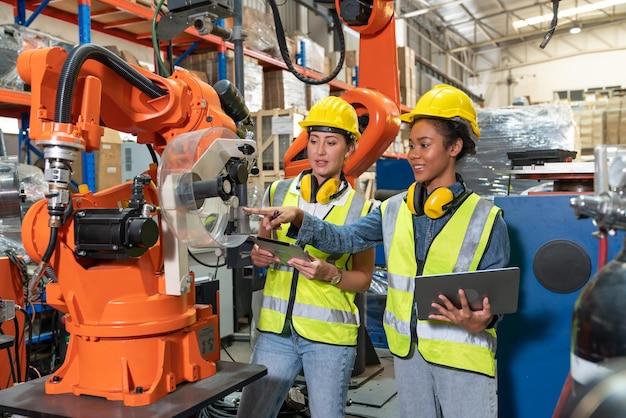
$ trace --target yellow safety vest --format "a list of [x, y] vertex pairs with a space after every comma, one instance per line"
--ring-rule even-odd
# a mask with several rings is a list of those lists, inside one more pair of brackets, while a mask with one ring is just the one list
[[[388, 266], [388, 293], [383, 322], [390, 350], [394, 354], [404, 358], [408, 355], [411, 347], [411, 318], [414, 299], [416, 274], [418, 270], [415, 252], [415, 240], [412, 216], [401, 194], [388, 199], [381, 206], [384, 236], [384, 248]], [[500, 212], [500, 208], [472, 193], [455, 212], [431, 244], [425, 262], [423, 275], [427, 275], [476, 270], [486, 248], [497, 216]], [[426, 361], [450, 367], [476, 372], [495, 377], [495, 365], [496, 333], [494, 329], [488, 329], [480, 333], [470, 333], [457, 325], [442, 321], [420, 320], [417, 325], [418, 350]]]
[[[288, 317], [297, 334], [310, 340], [329, 344], [351, 346], [356, 345], [358, 330], [360, 322], [358, 309], [354, 303], [355, 293], [341, 289], [328, 283], [316, 280], [309, 280], [287, 265], [268, 269], [266, 281], [264, 288], [262, 307], [258, 327], [260, 331], [281, 333]], [[371, 203], [350, 189], [345, 206], [335, 205], [324, 220], [337, 225], [351, 223], [370, 211]], [[270, 205], [275, 206], [298, 206], [299, 195], [290, 191], [291, 180], [275, 181], [270, 187]], [[331, 254], [322, 252], [310, 246], [304, 248], [313, 256], [335, 264], [339, 269], [350, 270], [352, 266], [352, 254]], [[280, 230], [275, 231], [277, 239], [287, 242], [295, 242], [285, 235], [290, 225], [285, 223]]]

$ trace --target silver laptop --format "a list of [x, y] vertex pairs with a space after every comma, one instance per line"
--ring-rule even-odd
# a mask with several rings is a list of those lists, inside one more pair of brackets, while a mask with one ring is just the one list
[[488, 296], [491, 307], [491, 312], [495, 315], [517, 312], [518, 302], [520, 274], [519, 267], [511, 267], [498, 269], [425, 276], [416, 278], [416, 295], [418, 318], [422, 320], [428, 319], [428, 314], [438, 312], [430, 305], [434, 302], [441, 303], [439, 295], [444, 293], [459, 309], [461, 305], [458, 295], [458, 289], [463, 288], [472, 310], [482, 310], [483, 297]]

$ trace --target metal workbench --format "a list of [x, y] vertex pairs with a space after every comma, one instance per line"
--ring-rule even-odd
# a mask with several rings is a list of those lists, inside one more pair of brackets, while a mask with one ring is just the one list
[[267, 374], [267, 369], [263, 366], [252, 364], [217, 361], [217, 374], [197, 382], [181, 384], [175, 391], [150, 405], [130, 407], [125, 405], [120, 401], [110, 401], [103, 398], [81, 395], [65, 394], [47, 395], [44, 388], [47, 376], [0, 391], [0, 411], [32, 417], [59, 418], [76, 418], [80, 417], [101, 418], [188, 418], [205, 407], [219, 400], [225, 396]]

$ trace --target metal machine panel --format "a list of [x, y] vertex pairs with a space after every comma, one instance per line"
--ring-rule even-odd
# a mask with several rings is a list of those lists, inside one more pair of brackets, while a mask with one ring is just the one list
[[[574, 304], [581, 290], [570, 293], [556, 293], [543, 287], [533, 273], [533, 260], [538, 248], [555, 239], [570, 240], [583, 247], [591, 258], [593, 275], [597, 270], [599, 242], [592, 234], [597, 230], [590, 219], [577, 220], [569, 204], [569, 199], [575, 195], [544, 195], [496, 197], [494, 203], [502, 209], [508, 226], [511, 243], [511, 266], [519, 266], [521, 271], [519, 305], [517, 313], [505, 315], [498, 328], [498, 347], [497, 356], [498, 364], [499, 408], [500, 416], [511, 418], [531, 418], [551, 416], [557, 403], [560, 393], [569, 371], [570, 359], [571, 323]], [[609, 261], [621, 249], [621, 237], [610, 237], [609, 242]]]

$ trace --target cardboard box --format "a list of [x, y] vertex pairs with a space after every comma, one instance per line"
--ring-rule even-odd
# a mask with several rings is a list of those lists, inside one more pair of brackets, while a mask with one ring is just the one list
[[414, 106], [417, 100], [416, 83], [415, 53], [410, 47], [400, 47], [397, 49], [398, 61], [398, 69], [399, 83], [401, 91], [401, 103], [410, 107]]
[[[244, 57], [243, 65], [244, 81], [244, 92], [242, 92], [245, 102], [251, 112], [261, 110], [263, 106], [263, 68], [255, 59], [248, 57]], [[182, 66], [190, 71], [196, 72], [204, 74], [203, 80], [212, 86], [219, 80], [218, 67], [218, 52], [212, 51], [188, 56], [183, 62]], [[226, 79], [235, 82], [234, 56], [234, 51], [228, 50], [226, 54]]]
[[409, 47], [398, 47], [397, 50], [398, 66], [399, 68], [415, 66], [415, 61], [416, 55], [414, 50]]
[[[94, 164], [95, 188], [94, 193], [122, 183], [122, 171], [121, 146], [122, 142], [118, 132], [109, 128], [104, 128], [104, 134], [101, 139], [100, 148], [94, 151], [89, 155], [93, 157]], [[82, 178], [87, 168], [82, 152], [78, 152], [75, 160], [72, 164], [72, 181], [79, 185], [88, 183]]]
[[244, 40], [244, 46], [259, 51], [265, 52], [276, 57], [280, 56], [278, 42], [276, 36], [276, 31], [272, 13], [266, 13], [266, 12], [255, 8], [244, 6], [242, 19], [243, 23], [243, 27], [246, 32], [246, 37]]
[[608, 107], [605, 112], [606, 116], [606, 127], [605, 136], [606, 144], [616, 145], [620, 143], [619, 131], [619, 127], [621, 115], [621, 110], [618, 108], [614, 108]]
[[263, 87], [263, 107], [265, 110], [294, 108], [303, 111], [307, 109], [306, 92], [306, 84], [301, 81], [288, 71], [282, 70], [264, 72]]
[[260, 175], [264, 183], [284, 177], [284, 169], [283, 157], [293, 140], [302, 130], [298, 123], [305, 119], [305, 113], [292, 108], [290, 109], [281, 109], [265, 110], [252, 113], [251, 116], [254, 122], [254, 132], [258, 147], [258, 166], [261, 171]]
[[315, 42], [306, 36], [299, 34], [291, 34], [290, 36], [295, 41], [297, 50], [296, 61], [297, 64], [310, 69], [323, 73], [325, 69], [324, 63], [325, 55], [325, 48]]
[[330, 96], [330, 86], [327, 84], [322, 84], [320, 85], [306, 85], [307, 109], [310, 109], [315, 103], [323, 98]]
[[103, 190], [120, 184], [122, 183], [121, 164], [121, 146], [122, 142], [118, 132], [109, 128], [105, 128], [105, 132], [101, 141], [100, 149], [96, 151], [95, 163], [96, 179], [96, 183], [97, 191]]
[[358, 53], [356, 50], [349, 50], [345, 51], [345, 66], [348, 67], [354, 67], [359, 66]]
[[[349, 52], [354, 52], [356, 55], [356, 51], [346, 51], [346, 55], [344, 58], [344, 63], [341, 69], [335, 79], [352, 86], [356, 86], [356, 76], [357, 70], [356, 66], [350, 66], [347, 64], [348, 62], [353, 63], [354, 59], [348, 59]], [[337, 51], [332, 51], [327, 54], [327, 56], [329, 63], [329, 67], [328, 74], [335, 70], [340, 59], [341, 52]]]
[[[335, 70], [339, 61], [340, 57], [340, 51], [331, 51], [327, 53], [327, 55], [329, 68], [328, 73], [329, 74]], [[345, 63], [344, 64], [337, 75], [336, 78], [337, 81], [346, 82]]]

